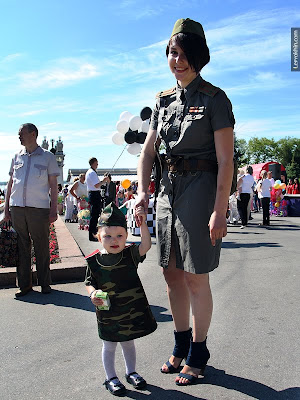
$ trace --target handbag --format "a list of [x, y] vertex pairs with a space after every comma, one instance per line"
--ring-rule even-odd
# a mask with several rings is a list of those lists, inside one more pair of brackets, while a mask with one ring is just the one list
[[17, 234], [12, 228], [11, 224], [5, 223], [1, 225], [0, 232], [0, 266], [5, 267], [17, 267], [19, 259], [18, 252], [17, 238]]

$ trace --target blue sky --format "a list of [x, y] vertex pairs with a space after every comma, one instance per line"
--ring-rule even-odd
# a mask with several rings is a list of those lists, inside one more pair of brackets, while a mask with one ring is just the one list
[[[173, 87], [175, 82], [168, 68], [165, 52], [165, 47], [175, 21], [179, 18], [192, 18], [203, 24], [211, 54], [211, 61], [202, 71], [202, 77], [225, 90], [232, 102], [236, 120], [235, 130], [238, 138], [248, 139], [254, 136], [279, 138], [289, 136], [300, 138], [300, 72], [291, 72], [291, 27], [300, 27], [300, 9], [299, 0], [276, 1], [194, 0], [161, 1], [137, 0], [112, 1], [102, 0], [26, 0], [0, 0], [1, 11], [0, 84], [0, 181], [7, 181], [10, 162], [13, 154], [21, 148], [17, 136], [19, 126], [25, 122], [32, 122], [39, 127], [39, 144], [45, 135], [48, 140], [62, 138], [66, 155], [64, 177], [67, 178], [67, 168], [87, 168], [89, 157], [97, 156], [100, 168], [110, 169], [115, 163], [124, 147], [113, 144], [111, 138], [120, 114], [126, 110], [137, 116], [145, 105], [153, 108], [156, 92]], [[114, 167], [136, 167], [137, 157], [129, 154], [126, 149]]]

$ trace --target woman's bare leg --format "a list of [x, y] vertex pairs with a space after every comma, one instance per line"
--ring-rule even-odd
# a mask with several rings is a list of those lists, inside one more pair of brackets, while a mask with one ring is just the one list
[[[185, 282], [184, 276], [185, 272], [183, 270], [176, 268], [176, 262], [175, 251], [172, 246], [168, 268], [164, 268], [163, 272], [167, 285], [167, 291], [171, 310], [174, 322], [176, 332], [187, 331], [190, 327], [190, 322], [189, 324], [190, 314], [190, 296], [188, 288]], [[181, 359], [172, 355], [168, 361], [176, 368], [180, 365]], [[164, 364], [162, 368], [166, 372], [168, 371], [168, 367]]]

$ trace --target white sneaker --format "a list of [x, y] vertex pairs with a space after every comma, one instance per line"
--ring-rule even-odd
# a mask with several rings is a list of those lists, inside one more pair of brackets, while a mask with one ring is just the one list
[[247, 226], [242, 225], [240, 228], [241, 229], [243, 229]]

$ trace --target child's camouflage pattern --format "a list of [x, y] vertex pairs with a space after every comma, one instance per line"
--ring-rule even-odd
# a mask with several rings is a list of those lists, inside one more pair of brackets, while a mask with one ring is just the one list
[[156, 322], [153, 316], [140, 280], [137, 271], [137, 265], [145, 259], [145, 256], [140, 257], [137, 245], [134, 244], [125, 248], [122, 253], [116, 254], [101, 254], [99, 251], [87, 257], [88, 264], [85, 283], [108, 293], [111, 303], [110, 309], [104, 311], [96, 310], [98, 325], [98, 331], [101, 339], [114, 342], [119, 342], [132, 340], [149, 334], [156, 330], [157, 326]]

